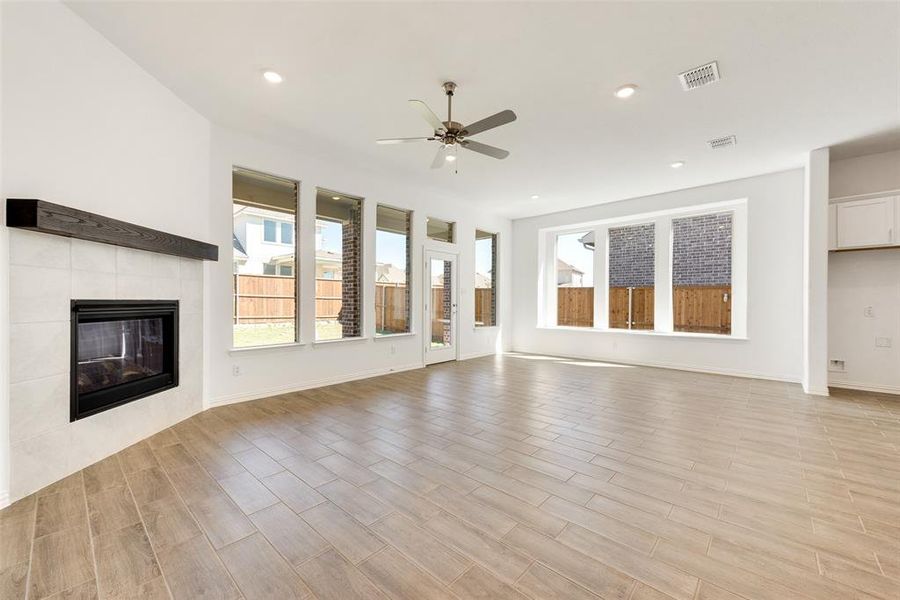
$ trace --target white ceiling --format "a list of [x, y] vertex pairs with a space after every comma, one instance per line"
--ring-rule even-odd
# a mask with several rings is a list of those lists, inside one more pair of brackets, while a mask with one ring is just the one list
[[[193, 107], [216, 122], [344, 155], [349, 165], [361, 160], [390, 174], [440, 186], [506, 216], [521, 217], [754, 175], [800, 166], [807, 150], [877, 134], [900, 124], [900, 3], [751, 2], [747, 3], [383, 3], [72, 2], [70, 7]], [[518, 113], [517, 122], [479, 136], [477, 140], [508, 149], [512, 155], [503, 162], [469, 152], [461, 154], [458, 174], [428, 169], [436, 148], [429, 145], [375, 146], [375, 138], [428, 135], [428, 126], [406, 104], [407, 98], [423, 98], [445, 119], [441, 83], [449, 79], [458, 83], [454, 119], [467, 123], [509, 107]], [[676, 74], [711, 60], [718, 60], [722, 81], [690, 92], [681, 91]], [[729, 133], [738, 136], [736, 148], [711, 151], [704, 142]], [[268, 66], [283, 74], [286, 82], [276, 87], [261, 80], [260, 71]], [[637, 83], [640, 91], [626, 102], [612, 96], [623, 83]], [[668, 167], [675, 160], [687, 161], [680, 171]]]

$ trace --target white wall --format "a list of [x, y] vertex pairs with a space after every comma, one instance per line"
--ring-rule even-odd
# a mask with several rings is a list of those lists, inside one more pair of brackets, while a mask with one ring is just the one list
[[[5, 224], [5, 209], [0, 214], [0, 508], [9, 502], [9, 436], [10, 432], [9, 421], [9, 380], [8, 376], [9, 364], [8, 298], [9, 281], [8, 276], [8, 231]], [[3, 21], [3, 10], [0, 6], [0, 107], [3, 100], [3, 63], [2, 59]], [[0, 194], [3, 189], [3, 112], [0, 108]]]
[[[830, 385], [900, 393], [900, 276], [900, 249], [830, 253], [829, 260], [828, 302], [828, 358], [845, 361], [845, 373], [829, 373]], [[830, 168], [831, 197], [837, 197], [900, 189], [900, 151], [893, 151], [831, 162]], [[889, 337], [892, 341], [891, 348], [875, 347], [875, 337]], [[867, 306], [873, 307], [873, 317], [866, 317], [864, 311]]]
[[[302, 346], [231, 351], [232, 341], [231, 261], [223, 260], [210, 266], [206, 314], [209, 402], [215, 405], [422, 366], [424, 341], [422, 334], [422, 277], [425, 219], [429, 216], [457, 222], [459, 258], [459, 337], [460, 359], [494, 352], [507, 343], [501, 333], [509, 326], [512, 289], [510, 283], [510, 221], [490, 216], [464, 199], [445, 196], [439, 188], [414, 187], [353, 162], [342, 164], [317, 157], [316, 148], [300, 149], [266, 141], [222, 128], [214, 128], [211, 154], [212, 239], [226, 255], [231, 247], [232, 223], [231, 168], [236, 165], [301, 181], [299, 230]], [[364, 329], [368, 339], [313, 343], [314, 300], [315, 188], [322, 187], [364, 198]], [[373, 340], [374, 304], [372, 298], [374, 283], [375, 208], [380, 203], [415, 211], [412, 230], [413, 323], [416, 335]], [[474, 328], [474, 232], [476, 228], [499, 233], [500, 245], [498, 328]], [[448, 173], [436, 173], [436, 177], [446, 177]], [[233, 375], [235, 365], [241, 375]]]
[[801, 382], [805, 392], [812, 394], [828, 396], [827, 375], [827, 332], [828, 314], [827, 310], [828, 246], [829, 148], [819, 148], [808, 153], [804, 172], [805, 178], [803, 204], [803, 339], [802, 352], [803, 370]]
[[[598, 205], [587, 208], [513, 221], [513, 277], [516, 284], [516, 300], [513, 310], [513, 350], [578, 357], [795, 381], [801, 378], [803, 198], [804, 174], [802, 170], [792, 170], [663, 194]], [[538, 233], [540, 229], [741, 198], [748, 198], [748, 331], [746, 340], [657, 335], [623, 332], [578, 331], [538, 327], [537, 289], [539, 284]]]
[[[2, 116], [4, 125], [0, 145], [16, 151], [2, 153], [2, 197], [40, 198], [194, 238], [208, 239], [210, 126], [205, 119], [193, 111], [61, 3], [2, 3]], [[128, 432], [128, 436], [116, 436], [112, 442], [100, 431], [60, 434], [57, 442], [78, 434], [79, 446], [92, 461], [133, 442], [185, 416], [185, 410], [164, 411], [161, 419], [148, 420], [136, 407], [145, 401], [137, 402], [104, 414], [123, 417], [110, 427]], [[63, 244], [27, 243], [19, 246], [20, 268], [34, 259], [29, 248], [48, 253], [38, 260], [64, 278], [71, 276], [68, 265], [53, 261], [65, 259], [68, 240], [59, 239]], [[0, 337], [5, 345], [10, 336], [6, 275], [10, 258], [6, 254], [8, 231], [0, 232], [0, 284], [4, 285], [0, 307]], [[84, 465], [77, 460], [61, 460], [58, 453], [70, 450], [64, 446], [55, 453], [41, 453], [47, 446], [29, 451], [22, 445], [18, 456], [35, 461], [51, 461], [55, 478]], [[11, 465], [14, 496], [19, 496], [46, 482], [46, 473], [32, 480], [27, 477], [35, 464], [17, 461]], [[9, 411], [8, 383], [0, 371], [0, 425]], [[20, 386], [18, 410], [26, 411], [36, 396]], [[8, 460], [10, 447], [0, 434], [0, 466]], [[200, 410], [202, 390], [194, 389], [189, 410]], [[22, 234], [24, 240], [54, 240], [41, 234]], [[0, 495], [8, 489], [9, 480], [0, 482]], [[47, 250], [51, 246], [62, 250], [56, 254]], [[47, 414], [46, 419], [57, 420], [59, 415]], [[28, 438], [16, 442], [28, 445]]]
[[846, 196], [900, 189], [900, 150], [873, 154], [841, 160], [832, 161], [830, 165], [830, 198], [837, 198]]

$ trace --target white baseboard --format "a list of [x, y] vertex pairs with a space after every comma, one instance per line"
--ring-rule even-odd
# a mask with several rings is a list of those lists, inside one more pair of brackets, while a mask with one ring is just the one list
[[3, 490], [5, 491], [0, 491], [0, 510], [10, 505], [10, 496], [8, 490]]
[[374, 369], [331, 377], [304, 381], [300, 383], [292, 384], [270, 388], [251, 393], [242, 393], [212, 398], [209, 402], [209, 408], [243, 402], [294, 392], [348, 382], [377, 376], [423, 368], [424, 363], [413, 363], [397, 367]]
[[804, 392], [808, 395], [825, 396], [829, 396], [830, 394], [829, 388], [827, 386], [823, 388], [815, 387], [808, 387], [804, 386]]
[[559, 355], [542, 352], [535, 352], [527, 350], [514, 350], [504, 353], [515, 352], [526, 354], [533, 354], [566, 358], [604, 362], [628, 366], [636, 366], [668, 369], [706, 374], [721, 375], [743, 378], [760, 379], [790, 383], [800, 383], [799, 377], [783, 374], [773, 374], [742, 370], [717, 368], [656, 361], [625, 361], [620, 358], [609, 358], [575, 354]]
[[862, 391], [900, 395], [900, 386], [896, 386], [874, 385], [865, 383], [841, 381], [839, 382], [829, 382], [829, 387], [840, 388]]
[[489, 356], [495, 356], [499, 353], [492, 351], [488, 351], [490, 352], [473, 353], [462, 355], [460, 355], [459, 360], [467, 360]]

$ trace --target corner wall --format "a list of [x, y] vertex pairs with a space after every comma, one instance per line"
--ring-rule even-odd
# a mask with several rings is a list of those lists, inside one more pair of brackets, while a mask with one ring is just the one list
[[[516, 282], [516, 301], [513, 311], [513, 347], [516, 351], [561, 355], [645, 365], [800, 382], [801, 377], [802, 305], [803, 214], [804, 170], [793, 170], [633, 199], [513, 221], [513, 277]], [[561, 329], [538, 327], [538, 287], [541, 281], [538, 242], [539, 229], [743, 198], [748, 198], [748, 339], [738, 339], [657, 335], [643, 333]]]
[[[2, 197], [39, 198], [193, 238], [208, 239], [210, 127], [208, 121], [187, 106], [60, 2], [2, 3], [2, 147], [16, 149], [2, 154]], [[200, 355], [196, 356], [196, 386], [184, 387], [179, 394], [158, 394], [105, 413], [105, 417], [68, 423], [68, 387], [53, 384], [61, 379], [58, 372], [21, 370], [23, 349], [45, 344], [45, 357], [33, 356], [34, 362], [58, 365], [56, 347], [68, 348], [68, 300], [77, 292], [69, 239], [18, 231], [13, 258], [7, 252], [8, 229], [0, 232], [0, 287], [0, 344], [6, 345], [11, 337], [20, 342], [13, 363], [18, 375], [9, 398], [10, 382], [0, 371], [0, 425], [12, 409], [16, 452], [10, 453], [10, 442], [0, 434], [0, 465], [12, 458], [9, 481], [0, 481], [1, 495], [12, 481], [13, 500], [197, 412], [202, 406]], [[146, 273], [116, 271], [127, 263], [118, 259], [115, 247], [97, 245], [107, 257], [90, 281], [96, 293], [110, 298], [129, 293], [124, 276], [137, 285]], [[10, 326], [7, 274], [11, 260], [16, 261], [15, 325]], [[39, 333], [55, 327], [62, 338]], [[197, 333], [203, 319], [197, 314]], [[40, 286], [29, 293], [26, 286]]]

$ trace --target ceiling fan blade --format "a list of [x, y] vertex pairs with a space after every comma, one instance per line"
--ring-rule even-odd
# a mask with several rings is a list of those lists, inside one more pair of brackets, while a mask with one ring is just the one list
[[518, 116], [511, 110], [504, 110], [493, 115], [464, 127], [460, 133], [467, 136], [471, 136], [496, 127], [507, 124], [516, 120]]
[[471, 140], [464, 140], [459, 143], [463, 148], [489, 156], [498, 159], [504, 159], [509, 155], [509, 151], [475, 141]]
[[409, 102], [410, 106], [418, 112], [431, 126], [434, 131], [444, 129], [444, 125], [431, 109], [430, 109], [424, 101], [411, 99]]
[[445, 164], [446, 160], [447, 146], [445, 145], [441, 145], [436, 154], [431, 166], [432, 169], [436, 169], [441, 168]]
[[380, 139], [376, 140], [376, 144], [397, 144], [430, 141], [437, 139], [433, 137], [416, 137], [414, 138], [402, 138]]

